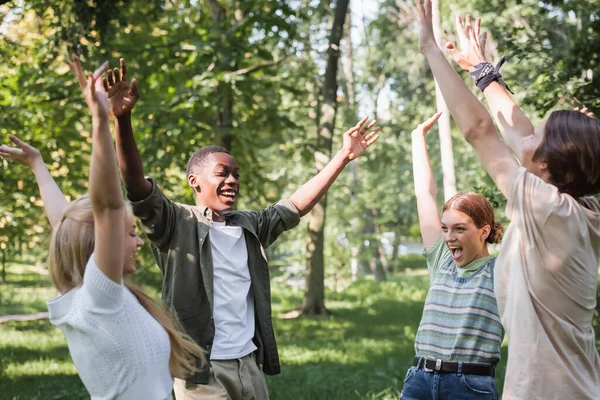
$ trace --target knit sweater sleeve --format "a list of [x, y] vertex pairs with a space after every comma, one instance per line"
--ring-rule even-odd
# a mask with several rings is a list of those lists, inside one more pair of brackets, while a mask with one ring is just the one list
[[95, 261], [93, 253], [89, 259], [84, 274], [84, 281], [82, 287], [82, 294], [86, 308], [91, 312], [106, 314], [109, 313], [114, 313], [120, 310], [123, 304], [123, 299], [125, 288], [122, 284], [118, 284], [110, 279], [100, 270]]

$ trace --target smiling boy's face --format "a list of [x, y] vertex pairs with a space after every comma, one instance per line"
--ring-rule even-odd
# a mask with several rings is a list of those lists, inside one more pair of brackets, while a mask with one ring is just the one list
[[236, 202], [239, 191], [239, 169], [235, 160], [230, 154], [219, 152], [208, 154], [203, 165], [195, 166], [188, 177], [189, 184], [196, 189], [196, 204], [208, 207], [213, 213], [213, 220], [218, 221], [224, 221], [225, 215], [232, 210]]

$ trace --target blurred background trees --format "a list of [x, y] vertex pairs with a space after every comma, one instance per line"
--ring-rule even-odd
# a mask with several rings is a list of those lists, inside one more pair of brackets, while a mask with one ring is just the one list
[[[379, 142], [345, 170], [328, 194], [322, 234], [322, 279], [329, 290], [341, 290], [340, 279], [372, 274], [379, 282], [400, 266], [399, 251], [405, 243], [419, 242], [411, 175], [410, 130], [436, 110], [434, 83], [422, 56], [418, 52], [412, 2], [397, 0], [350, 0], [339, 45], [329, 43], [336, 12], [346, 1], [290, 0], [153, 0], [87, 1], [11, 0], [0, 5], [0, 139], [6, 144], [9, 132], [38, 147], [62, 189], [71, 199], [85, 191], [90, 143], [90, 126], [79, 90], [64, 61], [73, 51], [81, 55], [88, 71], [105, 59], [117, 67], [120, 56], [127, 60], [129, 78], [137, 78], [141, 99], [134, 111], [134, 129], [147, 171], [175, 201], [192, 202], [192, 194], [185, 181], [185, 168], [190, 154], [201, 145], [218, 144], [229, 148], [240, 164], [242, 185], [239, 209], [259, 209], [288, 195], [315, 173], [315, 153], [328, 156], [339, 148], [341, 134], [366, 114], [376, 119], [383, 129]], [[536, 123], [552, 110], [584, 104], [598, 112], [600, 108], [600, 82], [598, 72], [600, 49], [600, 3], [581, 0], [508, 0], [440, 1], [442, 42], [453, 40], [454, 16], [468, 12], [482, 17], [484, 28], [491, 32], [488, 53], [493, 63], [503, 54], [510, 58], [503, 72], [516, 97]], [[22, 166], [0, 161], [0, 260], [44, 261], [50, 232], [32, 174]], [[502, 218], [504, 201], [452, 124], [457, 190], [477, 189], [494, 201]], [[307, 217], [300, 228], [288, 233], [269, 252], [273, 268], [296, 266], [293, 273], [303, 279], [307, 269]], [[438, 136], [428, 135], [434, 170], [443, 194]], [[327, 106], [337, 109], [337, 118], [329, 121], [331, 147], [323, 145], [323, 118]], [[147, 254], [141, 277], [158, 274]], [[330, 59], [335, 49], [335, 89], [331, 93]], [[326, 302], [313, 309], [325, 309]]]

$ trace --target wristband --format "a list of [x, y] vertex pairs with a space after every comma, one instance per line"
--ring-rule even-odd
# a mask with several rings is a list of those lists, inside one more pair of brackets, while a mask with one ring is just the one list
[[492, 82], [496, 81], [512, 94], [514, 94], [503, 80], [500, 73], [500, 69], [507, 59], [504, 55], [495, 67], [491, 63], [487, 62], [483, 62], [476, 65], [468, 72], [473, 78], [477, 87], [483, 92]]

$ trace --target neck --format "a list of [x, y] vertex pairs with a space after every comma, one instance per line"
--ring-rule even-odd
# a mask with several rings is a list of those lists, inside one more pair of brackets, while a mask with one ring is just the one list
[[475, 259], [475, 260], [486, 257], [490, 255], [488, 249], [486, 244], [480, 252]]

